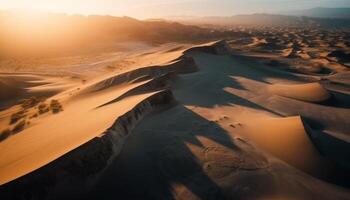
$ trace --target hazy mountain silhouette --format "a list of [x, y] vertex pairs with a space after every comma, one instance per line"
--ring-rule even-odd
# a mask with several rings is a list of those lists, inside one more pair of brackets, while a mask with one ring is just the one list
[[184, 25], [174, 22], [168, 22], [159, 20], [143, 21], [128, 17], [100, 16], [92, 15], [90, 16], [42, 13], [38, 14], [9, 11], [0, 11], [0, 56], [17, 54], [18, 55], [36, 54], [41, 56], [48, 54], [65, 53], [88, 48], [96, 44], [111, 44], [119, 42], [134, 41], [143, 41], [153, 43], [160, 43], [176, 41], [179, 42], [198, 40], [209, 34], [209, 30], [193, 26]]
[[350, 18], [350, 8], [330, 8], [320, 7], [316, 7], [316, 8], [301, 10], [290, 11], [282, 14], [285, 14], [299, 16], [317, 17], [320, 18]]
[[226, 26], [249, 25], [254, 26], [298, 26], [322, 26], [327, 28], [330, 27], [350, 27], [350, 18], [322, 18], [302, 16], [295, 16], [276, 14], [253, 14], [249, 15], [238, 15], [225, 17], [219, 16], [197, 17], [177, 17], [169, 18], [178, 22], [191, 25], [212, 25], [219, 26], [217, 25]]

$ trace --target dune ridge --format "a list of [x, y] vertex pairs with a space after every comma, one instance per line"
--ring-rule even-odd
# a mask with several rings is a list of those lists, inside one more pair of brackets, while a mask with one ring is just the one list
[[105, 79], [90, 86], [80, 92], [83, 93], [87, 93], [100, 91], [107, 88], [124, 83], [127, 83], [141, 77], [146, 78], [154, 77], [161, 75], [165, 73], [175, 72], [180, 74], [185, 73], [189, 73], [197, 71], [197, 67], [194, 62], [192, 58], [183, 56], [182, 56], [177, 59], [173, 61], [162, 66], [157, 66], [143, 67], [127, 72]]
[[[136, 96], [144, 91], [149, 91], [144, 95], [149, 96], [155, 91], [167, 88], [163, 86], [165, 79], [174, 76], [174, 73], [189, 73], [197, 70], [196, 66], [193, 59], [180, 55], [179, 58], [162, 66], [142, 67], [138, 69], [105, 79], [96, 83], [93, 82], [84, 86], [85, 88], [77, 90], [73, 88], [71, 91], [78, 91], [75, 95], [67, 97], [67, 91], [63, 94], [58, 94], [58, 96], [64, 96], [60, 98], [66, 99], [67, 103], [75, 105], [81, 102], [89, 101], [90, 96], [86, 96], [78, 97], [82, 94], [96, 92], [100, 91], [100, 97], [96, 98], [97, 101], [91, 105], [81, 106], [85, 109], [90, 109], [86, 106], [93, 106], [93, 108], [100, 108], [106, 105], [111, 104], [128, 96], [132, 95]], [[125, 90], [121, 89], [119, 97], [115, 98], [112, 90], [103, 91], [105, 89], [124, 84], [128, 84], [130, 82], [131, 87]], [[148, 75], [145, 81], [138, 81], [134, 82], [136, 78]], [[3, 176], [2, 184], [11, 180], [10, 176]], [[5, 141], [0, 144], [1, 145], [7, 145]], [[13, 176], [16, 177], [21, 176], [18, 174]], [[81, 145], [80, 142], [74, 145]], [[66, 150], [70, 151], [72, 147], [71, 147]], [[56, 156], [49, 159], [56, 159]], [[71, 98], [73, 103], [69, 103]], [[22, 133], [18, 135], [18, 137], [22, 136]], [[1, 173], [6, 173], [4, 169]], [[45, 164], [49, 161], [46, 161], [42, 164]], [[67, 110], [71, 110], [68, 107]], [[25, 171], [20, 173], [26, 173]], [[29, 126], [28, 130], [30, 130]], [[76, 146], [72, 148], [78, 147]]]
[[[77, 87], [70, 89], [69, 91], [78, 91], [72, 97], [65, 97], [72, 92], [66, 92], [57, 95], [62, 97], [70, 106], [71, 98], [74, 105], [82, 99], [87, 99], [90, 97], [82, 95], [96, 92], [99, 92], [102, 97], [107, 93], [112, 92], [109, 90], [105, 91], [103, 90], [117, 86], [118, 87], [126, 84], [135, 85], [124, 91], [116, 98], [106, 102], [106, 103], [96, 105], [95, 109], [117, 102], [130, 96], [137, 96], [147, 92], [146, 97], [138, 104], [133, 107], [130, 111], [119, 117], [112, 127], [108, 129], [104, 135], [100, 137], [101, 141], [95, 138], [83, 145], [85, 149], [94, 149], [93, 145], [108, 145], [100, 150], [102, 151], [110, 151], [111, 148], [116, 151], [108, 156], [116, 156], [121, 148], [124, 138], [136, 123], [139, 120], [144, 116], [160, 107], [173, 104], [174, 100], [171, 91], [169, 89], [167, 82], [174, 78], [177, 74], [194, 72], [198, 70], [192, 58], [179, 54], [178, 58], [163, 65], [157, 66], [143, 67], [100, 81], [94, 82], [84, 85], [82, 89], [76, 90]], [[70, 153], [58, 159], [56, 165], [56, 160], [31, 173], [5, 185], [5, 187], [1, 187], [1, 191], [9, 191], [3, 193], [8, 197], [14, 194], [19, 190], [20, 191], [27, 187], [32, 180], [39, 182], [37, 187], [40, 188], [40, 182], [42, 182], [49, 177], [53, 176], [54, 171], [59, 170], [63, 170], [67, 168], [74, 170], [74, 160], [81, 157], [84, 159], [87, 152], [78, 150], [72, 150], [74, 156], [71, 156]], [[11, 180], [27, 173], [23, 170], [22, 174], [10, 175], [2, 176], [1, 185]], [[55, 185], [61, 181], [55, 180], [51, 184]], [[103, 156], [102, 162], [107, 162], [107, 158]], [[4, 167], [0, 172], [6, 173]], [[44, 175], [40, 174], [45, 171]], [[155, 93], [153, 91], [161, 91]], [[30, 186], [30, 190], [34, 189]], [[68, 149], [70, 152], [72, 149]]]
[[[126, 138], [135, 125], [146, 116], [151, 113], [169, 106], [175, 103], [172, 93], [168, 90], [163, 90], [152, 95], [146, 98], [126, 113], [118, 117], [111, 127], [106, 130], [101, 136], [94, 138], [80, 147], [71, 151], [54, 161], [38, 169], [33, 172], [5, 185], [0, 187], [0, 193], [2, 198], [12, 198], [16, 197], [20, 198], [25, 193], [29, 193], [41, 195], [45, 195], [46, 191], [41, 190], [49, 185], [55, 187], [65, 181], [65, 178], [71, 180], [76, 181], [84, 185], [85, 181], [85, 176], [92, 177], [90, 176], [96, 177], [108, 164], [108, 160], [118, 155]], [[1, 184], [5, 183], [7, 177], [2, 176]], [[83, 171], [76, 171], [82, 168], [86, 169]], [[82, 190], [82, 188], [73, 188], [78, 190]], [[21, 194], [16, 193], [21, 190]]]
[[[99, 199], [118, 192], [122, 198], [129, 199], [147, 198], [152, 199], [163, 199], [168, 196], [177, 199], [196, 199], [210, 196], [216, 199], [257, 198], [256, 194], [262, 194], [261, 198], [270, 196], [293, 197], [300, 199], [312, 199], [322, 196], [323, 199], [348, 199], [349, 192], [312, 176], [305, 175], [309, 170], [311, 175], [324, 162], [317, 150], [325, 148], [314, 138], [318, 128], [341, 131], [346, 130], [346, 121], [341, 116], [347, 116], [345, 108], [333, 109], [332, 105], [326, 106], [319, 103], [330, 98], [330, 92], [319, 82], [309, 83], [310, 79], [287, 72], [280, 72], [262, 68], [255, 63], [237, 59], [228, 43], [223, 40], [187, 48], [175, 49], [176, 58], [159, 65], [141, 67], [118, 74], [109, 75], [78, 86], [56, 96], [62, 99], [65, 111], [56, 116], [40, 119], [49, 122], [56, 122], [67, 127], [55, 127], [58, 132], [68, 130], [78, 123], [79, 127], [75, 132], [63, 133], [70, 141], [64, 140], [63, 137], [54, 138], [55, 143], [71, 143], [66, 149], [52, 145], [58, 153], [43, 161], [41, 157], [50, 152], [37, 153], [39, 165], [25, 169], [19, 174], [11, 174], [11, 162], [1, 165], [0, 172], [6, 176], [1, 183], [7, 183], [0, 186], [0, 195], [22, 197], [27, 194], [39, 199], [50, 197], [65, 197], [65, 194], [79, 194], [92, 188], [89, 198]], [[28, 137], [34, 129], [46, 128], [42, 122], [0, 143], [0, 148], [8, 146], [17, 139]], [[318, 116], [318, 108], [324, 112], [335, 111], [335, 118]], [[64, 188], [65, 183], [70, 181], [85, 188]], [[28, 163], [24, 160], [16, 166], [21, 167]], [[159, 192], [154, 195], [154, 186], [158, 186]], [[149, 179], [156, 183], [147, 184]], [[42, 186], [49, 183], [47, 190]], [[69, 121], [77, 118], [82, 121]], [[282, 148], [291, 148], [285, 152]], [[3, 153], [0, 158], [6, 158]], [[340, 121], [332, 124], [333, 120]]]

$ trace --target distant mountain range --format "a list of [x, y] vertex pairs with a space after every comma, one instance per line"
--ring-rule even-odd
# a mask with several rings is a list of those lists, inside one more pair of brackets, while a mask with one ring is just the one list
[[167, 18], [170, 20], [179, 22], [185, 24], [197, 25], [214, 26], [225, 26], [248, 25], [278, 26], [297, 26], [304, 25], [308, 26], [313, 25], [327, 27], [350, 27], [350, 8], [329, 8], [317, 7], [311, 9], [301, 10], [297, 10], [285, 12], [281, 12], [273, 14], [269, 13], [263, 14], [250, 14], [230, 16], [215, 16], [193, 17], [189, 16], [171, 17]]
[[331, 8], [317, 7], [315, 8], [303, 10], [298, 10], [285, 12], [279, 13], [281, 14], [297, 16], [317, 17], [318, 18], [350, 18], [350, 8]]
[[238, 25], [261, 26], [299, 26], [333, 28], [332, 27], [350, 28], [350, 19], [349, 14], [350, 8], [336, 9], [315, 8], [310, 10], [298, 11], [283, 15], [267, 14], [240, 15], [229, 17], [185, 17], [169, 18], [166, 20], [139, 20], [127, 17], [99, 16], [88, 16], [57, 14], [41, 13], [37, 15], [26, 13], [7, 11], [0, 11], [0, 57], [10, 55], [27, 55], [31, 54], [35, 55], [54, 54], [58, 52], [63, 52], [68, 54], [77, 50], [86, 49], [103, 44], [112, 44], [124, 41], [142, 41], [152, 43], [179, 42], [197, 42], [205, 40], [212, 40], [228, 33], [224, 31], [213, 31], [212, 27], [233, 27]]
[[216, 27], [220, 26], [224, 27], [237, 26], [241, 25], [246, 26], [306, 26], [310, 27], [310, 26], [330, 28], [332, 27], [337, 28], [339, 27], [344, 28], [350, 28], [350, 18], [321, 18], [305, 16], [297, 16], [270, 14], [252, 14], [250, 15], [239, 15], [228, 17], [213, 16], [209, 17], [184, 17], [186, 18], [179, 17], [175, 17], [168, 19], [175, 21], [182, 23], [182, 24], [193, 25], [208, 27]]

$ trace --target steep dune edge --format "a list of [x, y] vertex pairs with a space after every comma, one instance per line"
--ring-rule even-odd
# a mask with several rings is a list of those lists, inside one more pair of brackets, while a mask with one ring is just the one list
[[187, 54], [195, 52], [199, 52], [212, 54], [217, 55], [222, 55], [229, 54], [231, 51], [231, 49], [226, 41], [227, 40], [220, 40], [218, 41], [217, 41], [201, 45], [195, 46], [184, 51], [184, 54]]
[[[58, 188], [66, 182], [74, 183], [88, 187], [86, 182], [97, 177], [98, 173], [102, 171], [108, 164], [108, 160], [118, 155], [126, 138], [135, 125], [147, 115], [159, 109], [172, 105], [175, 101], [171, 90], [163, 90], [145, 99], [138, 104], [131, 110], [118, 118], [112, 126], [100, 137], [95, 138], [87, 143], [72, 151], [52, 162], [20, 178], [1, 186], [0, 189], [0, 195], [1, 199], [41, 199], [46, 198], [48, 194], [55, 191], [55, 187]], [[81, 191], [87, 188], [70, 188], [71, 190]]]
[[[27, 199], [27, 196], [41, 199], [46, 198], [48, 193], [55, 192], [55, 188], [63, 188], [64, 191], [68, 188], [62, 186], [66, 181], [82, 185], [89, 184], [90, 177], [94, 177], [106, 167], [109, 159], [117, 155], [122, 147], [123, 142], [131, 129], [146, 115], [162, 107], [170, 106], [175, 102], [171, 90], [171, 83], [177, 74], [181, 74], [190, 73], [198, 71], [197, 66], [192, 57], [187, 57], [182, 50], [178, 58], [162, 65], [143, 67], [117, 75], [91, 82], [79, 89], [77, 93], [68, 99], [76, 99], [75, 103], [83, 100], [83, 103], [93, 97], [91, 107], [95, 103], [95, 108], [99, 108], [103, 106], [111, 104], [134, 95], [146, 93], [155, 93], [143, 100], [130, 111], [119, 117], [112, 127], [108, 129], [102, 137], [97, 137], [82, 145], [74, 149], [46, 165], [10, 182], [0, 186], [0, 196], [9, 197], [18, 197]], [[96, 105], [99, 101], [104, 102], [113, 95], [114, 88], [120, 93], [116, 99], [102, 104]], [[93, 100], [98, 91], [98, 95], [104, 98], [97, 101]], [[85, 189], [73, 188], [78, 191]], [[103, 108], [105, 111], [111, 108]], [[125, 89], [119, 89], [125, 86]], [[85, 97], [84, 94], [90, 94]], [[161, 90], [161, 92], [153, 92]], [[44, 186], [49, 184], [49, 187]]]
[[141, 85], [135, 87], [129, 90], [115, 99], [106, 103], [102, 105], [98, 106], [98, 108], [113, 103], [117, 102], [129, 96], [136, 95], [140, 94], [157, 90], [162, 90], [171, 89], [171, 84], [174, 80], [176, 77], [176, 73], [172, 72], [170, 72], [158, 76], [153, 78], [149, 80], [145, 83]]
[[181, 74], [196, 72], [198, 69], [194, 61], [191, 57], [187, 57], [183, 55], [177, 59], [171, 62], [164, 65], [156, 66], [152, 66], [144, 67], [140, 68], [120, 74], [111, 77], [100, 81], [89, 86], [80, 92], [82, 94], [91, 93], [101, 91], [108, 88], [133, 81], [140, 81], [145, 78], [151, 78], [159, 76], [171, 72]]
[[[139, 102], [123, 114], [113, 123], [108, 123], [108, 130], [105, 126], [102, 131], [92, 131], [98, 133], [107, 130], [99, 137], [95, 137], [77, 148], [75, 147], [62, 156], [48, 164], [18, 179], [8, 183], [0, 187], [0, 198], [7, 199], [64, 199], [64, 194], [73, 194], [72, 199], [92, 187], [95, 181], [100, 178], [100, 174], [109, 166], [111, 160], [120, 153], [121, 148], [126, 148], [133, 145], [123, 145], [125, 140], [138, 122], [151, 113], [176, 103], [175, 98], [170, 90], [171, 86], [168, 82], [178, 73], [187, 73], [196, 71], [197, 67], [192, 59], [184, 55], [165, 65], [141, 68], [91, 83], [86, 84], [78, 93], [77, 97], [81, 94], [89, 94], [76, 103], [85, 103], [92, 107], [84, 107], [83, 109], [91, 109], [93, 114], [97, 109], [95, 120], [111, 111], [116, 109], [115, 105], [121, 104], [121, 108], [134, 97], [144, 93], [150, 96], [142, 95]], [[223, 184], [215, 192], [228, 188], [224, 193], [235, 195], [242, 189], [242, 198], [247, 198], [246, 188], [250, 191], [255, 190], [256, 185], [262, 186], [258, 192], [265, 193], [267, 188], [272, 189], [271, 185], [284, 185], [285, 189], [299, 185], [302, 190], [293, 190], [304, 194], [306, 190], [315, 193], [314, 198], [318, 195], [317, 191], [330, 191], [329, 195], [335, 198], [346, 196], [341, 193], [332, 192], [338, 189], [325, 184], [316, 184], [320, 181], [298, 173], [297, 170], [281, 166], [266, 169], [266, 173], [274, 176], [266, 176], [260, 180], [262, 170], [252, 170], [249, 164], [246, 172], [231, 174], [242, 176], [240, 184], [233, 183], [238, 179], [231, 176], [224, 180], [216, 179]], [[303, 149], [291, 149], [298, 143], [298, 148], [308, 140], [305, 133], [308, 127], [302, 124], [302, 117], [291, 117], [287, 118], [263, 120], [259, 122], [254, 120], [254, 127], [247, 126], [243, 123], [239, 125], [228, 124], [228, 129], [243, 130], [253, 133], [252, 137], [261, 137], [261, 131], [265, 131], [270, 137], [281, 138], [261, 144], [282, 155], [275, 154], [275, 156], [284, 156], [296, 165], [300, 164], [302, 169], [305, 160], [313, 156], [314, 150], [313, 146], [308, 143], [305, 159], [296, 159], [295, 155], [304, 154]], [[216, 151], [217, 148], [212, 148], [212, 154], [217, 155], [217, 160], [211, 160], [205, 165], [207, 172], [211, 172], [211, 165], [220, 174], [226, 169], [241, 169], [242, 158], [255, 163], [255, 157], [247, 155], [238, 160], [231, 156], [235, 162], [227, 167], [225, 162], [221, 162], [226, 155], [224, 151]], [[215, 54], [219, 58], [226, 57], [220, 55], [230, 53], [225, 42], [221, 41], [198, 46], [184, 51], [188, 53], [201, 52]], [[189, 120], [179, 123], [175, 114], [173, 118], [162, 117], [159, 124], [175, 123], [190, 129], [199, 125]], [[168, 166], [177, 178], [182, 169], [170, 165], [171, 159], [164, 157], [164, 166]], [[299, 101], [292, 97], [286, 98], [281, 95], [273, 95], [273, 98], [282, 99], [287, 99], [287, 103], [291, 101]], [[279, 104], [282, 108], [277, 106], [276, 110], [281, 112], [288, 108], [287, 104]], [[281, 152], [278, 148], [284, 148], [289, 145], [291, 152]], [[309, 104], [310, 99], [303, 96], [304, 100], [299, 102], [304, 105]], [[283, 136], [287, 134], [294, 136], [296, 140], [291, 141]], [[304, 114], [298, 110], [291, 116], [299, 116]], [[174, 89], [175, 95], [179, 102], [183, 102], [181, 98]], [[170, 156], [180, 153], [179, 149], [174, 149]], [[199, 80], [203, 80], [203, 74], [195, 73]], [[216, 127], [211, 134], [215, 135], [220, 128]], [[252, 184], [247, 186], [246, 180], [251, 180]], [[205, 72], [203, 65], [197, 65]], [[275, 141], [279, 146], [271, 146]], [[211, 79], [207, 83], [214, 85]], [[203, 126], [205, 133], [208, 126]], [[135, 167], [144, 168], [143, 164]], [[223, 120], [229, 121], [226, 115]], [[236, 116], [240, 112], [232, 112]], [[272, 125], [264, 127], [268, 122]], [[155, 127], [154, 132], [160, 131]], [[165, 115], [172, 116], [172, 112]], [[281, 130], [287, 127], [286, 132]], [[202, 99], [206, 96], [196, 97]], [[215, 123], [209, 122], [213, 127]], [[205, 118], [202, 123], [207, 123]], [[262, 140], [267, 140], [263, 135]], [[126, 183], [117, 179], [122, 184]], [[182, 189], [179, 194], [184, 194]], [[117, 115], [113, 115], [113, 121]], [[148, 133], [143, 137], [149, 137]], [[198, 199], [197, 195], [192, 199]], [[300, 91], [296, 90], [297, 96]], [[263, 97], [268, 101], [270, 98]], [[214, 69], [220, 71], [219, 67]], [[216, 88], [222, 89], [220, 85]], [[317, 95], [315, 99], [321, 98]], [[238, 123], [241, 119], [237, 117]], [[202, 83], [201, 87], [206, 88]], [[189, 134], [183, 137], [188, 138]], [[187, 199], [186, 194], [182, 195]], [[173, 139], [178, 139], [178, 135]], [[131, 172], [131, 176], [136, 174]], [[273, 181], [278, 179], [283, 181]], [[293, 197], [292, 192], [289, 197]], [[114, 189], [115, 185], [111, 184]], [[232, 115], [232, 119], [236, 117]], [[113, 194], [117, 192], [113, 190]]]
[[[66, 153], [82, 145], [98, 135], [108, 127], [113, 122], [115, 117], [121, 115], [139, 102], [158, 91], [168, 89], [174, 77], [179, 73], [187, 73], [197, 71], [197, 67], [193, 59], [180, 54], [176, 59], [159, 66], [144, 67], [126, 72], [119, 75], [103, 79], [97, 78], [97, 80], [72, 88], [53, 97], [63, 101], [65, 105], [64, 112], [54, 116], [46, 115], [38, 117], [38, 120], [33, 119], [34, 123], [21, 132], [5, 141], [0, 145], [4, 150], [0, 155], [2, 159], [0, 163], [0, 185], [24, 175], [45, 165], [60, 157]], [[52, 128], [50, 135], [46, 135], [44, 130], [49, 130]], [[21, 152], [15, 147], [20, 145]], [[121, 103], [114, 103], [123, 99]], [[41, 151], [44, 147], [48, 151]], [[90, 95], [79, 95], [88, 93]], [[104, 107], [102, 108], [103, 105], [109, 105]], [[66, 141], [68, 137], [70, 140]]]

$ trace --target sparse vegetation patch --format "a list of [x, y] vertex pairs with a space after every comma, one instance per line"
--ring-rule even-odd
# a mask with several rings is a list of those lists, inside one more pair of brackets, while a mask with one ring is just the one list
[[11, 130], [9, 129], [4, 129], [6, 130], [1, 131], [0, 136], [0, 142], [4, 140], [10, 136], [11, 134]]
[[53, 100], [55, 99], [51, 100], [50, 105], [50, 109], [53, 111], [51, 112], [55, 114], [60, 112], [63, 111], [63, 107], [62, 106], [58, 100]]
[[20, 121], [14, 126], [14, 127], [12, 131], [14, 134], [19, 132], [22, 131], [25, 127], [27, 123], [25, 119], [24, 119]]
[[26, 110], [21, 110], [11, 115], [10, 124], [14, 124], [15, 123], [26, 116]]
[[37, 97], [30, 97], [29, 99], [25, 99], [22, 103], [21, 105], [23, 109], [27, 109], [35, 106], [40, 103], [41, 100]]
[[40, 115], [45, 113], [49, 111], [49, 108], [47, 104], [43, 102], [44, 103], [39, 104], [38, 109], [38, 111]]

